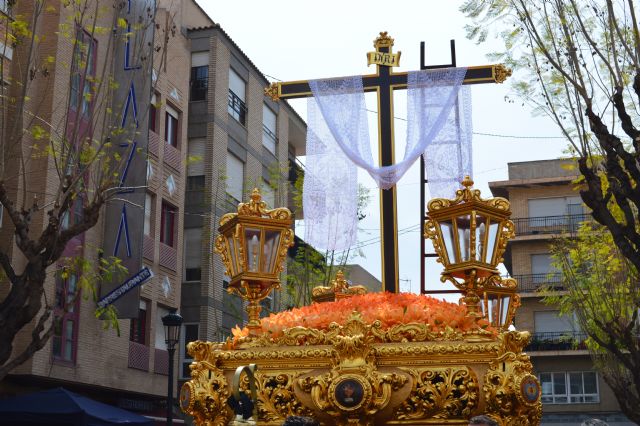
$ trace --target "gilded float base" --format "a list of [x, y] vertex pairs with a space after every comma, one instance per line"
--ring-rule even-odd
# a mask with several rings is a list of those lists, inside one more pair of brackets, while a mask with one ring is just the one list
[[[281, 338], [247, 337], [235, 345], [206, 342], [191, 342], [188, 349], [194, 360], [191, 366], [191, 380], [184, 385], [181, 392], [181, 408], [195, 418], [197, 425], [227, 426], [234, 416], [226, 401], [233, 392], [231, 385], [236, 368], [256, 363], [255, 381], [257, 396], [257, 424], [280, 426], [289, 415], [313, 416], [324, 425], [467, 425], [470, 417], [480, 414], [490, 415], [502, 425], [538, 425], [541, 417], [540, 386], [535, 376], [528, 356], [522, 352], [529, 339], [528, 332], [507, 332], [494, 336], [488, 333], [463, 334], [450, 329], [446, 332], [431, 333], [426, 324], [402, 324], [383, 331], [379, 323], [366, 324], [356, 313], [344, 326], [333, 324], [325, 331], [297, 327], [287, 330]], [[239, 387], [249, 395], [249, 379], [245, 376]]]

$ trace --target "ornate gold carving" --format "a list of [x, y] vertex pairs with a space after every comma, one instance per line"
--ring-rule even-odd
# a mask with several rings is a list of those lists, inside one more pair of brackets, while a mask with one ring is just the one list
[[302, 404], [296, 397], [294, 387], [295, 379], [301, 374], [297, 373], [290, 374], [284, 373], [278, 373], [274, 375], [258, 372], [255, 376], [257, 380], [258, 392], [258, 418], [260, 422], [279, 422], [280, 425], [288, 416], [313, 416], [313, 412]]
[[[492, 362], [489, 369], [485, 375], [483, 389], [487, 413], [502, 420], [503, 424], [519, 426], [534, 425], [539, 424], [542, 413], [542, 405], [539, 393], [536, 400], [524, 402], [525, 397], [522, 393], [521, 385], [523, 380], [539, 384], [532, 374], [532, 365], [528, 356], [522, 353], [507, 352]], [[510, 344], [520, 345], [520, 340], [516, 343], [513, 339], [519, 340], [525, 336], [513, 336], [507, 338]]]
[[[183, 385], [180, 395], [180, 404], [183, 411], [195, 418], [197, 424], [205, 424], [213, 426], [226, 426], [234, 415], [227, 403], [227, 399], [230, 395], [229, 386], [219, 365], [218, 359], [214, 357], [215, 363], [202, 360], [194, 362], [190, 365], [191, 373], [191, 380]], [[188, 351], [195, 358], [196, 354], [200, 358], [210, 358], [210, 354], [205, 353], [212, 347], [204, 342], [193, 342], [188, 345]]]
[[274, 82], [264, 89], [264, 94], [269, 97], [275, 102], [279, 101], [280, 97], [280, 83]]
[[390, 37], [386, 31], [382, 32], [380, 32], [378, 37], [375, 39], [373, 44], [376, 49], [386, 47], [392, 47], [394, 44], [394, 39]]
[[395, 412], [395, 418], [400, 420], [437, 419], [469, 418], [478, 404], [479, 396], [478, 382], [474, 372], [464, 365], [459, 367], [426, 369], [415, 370], [410, 368], [405, 370], [413, 379], [413, 386], [410, 395]]
[[317, 302], [333, 301], [337, 299], [349, 297], [356, 295], [366, 294], [367, 292], [366, 286], [358, 285], [350, 286], [348, 282], [344, 277], [344, 273], [340, 270], [336, 273], [336, 278], [330, 282], [330, 286], [318, 286], [312, 289], [312, 299]]
[[512, 75], [512, 70], [508, 68], [506, 68], [503, 64], [499, 64], [494, 66], [494, 78], [496, 83], [503, 83], [506, 79]]
[[[387, 406], [391, 398], [392, 392], [403, 386], [407, 380], [406, 376], [393, 373], [380, 373], [371, 366], [370, 368], [351, 370], [344, 372], [335, 369], [323, 375], [307, 377], [299, 380], [298, 383], [302, 390], [310, 394], [314, 404], [321, 411], [334, 417], [339, 425], [353, 424], [355, 422], [360, 425], [373, 425], [373, 418], [376, 413]], [[352, 404], [347, 402], [339, 395], [338, 390], [346, 382], [360, 388], [360, 394]]]
[[464, 188], [456, 190], [456, 198], [452, 200], [443, 198], [435, 198], [429, 201], [428, 206], [428, 212], [436, 211], [463, 203], [466, 203], [474, 201], [509, 213], [510, 208], [510, 204], [508, 200], [501, 197], [497, 197], [488, 199], [484, 199], [480, 196], [481, 191], [477, 189], [472, 189], [474, 182], [469, 176], [466, 176], [462, 182]]

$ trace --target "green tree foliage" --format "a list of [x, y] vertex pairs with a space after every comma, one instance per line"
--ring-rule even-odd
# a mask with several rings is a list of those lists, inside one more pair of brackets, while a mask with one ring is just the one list
[[552, 246], [552, 251], [555, 267], [561, 272], [564, 292], [546, 290], [544, 302], [559, 308], [561, 314], [571, 317], [575, 317], [581, 329], [588, 337], [586, 342], [597, 367], [603, 374], [606, 381], [612, 388], [618, 399], [623, 410], [631, 420], [636, 421], [640, 401], [637, 396], [638, 362], [640, 351], [638, 320], [638, 302], [640, 298], [637, 270], [620, 252], [607, 228], [597, 223], [585, 222], [579, 228], [576, 235], [570, 238], [556, 240]]
[[[570, 248], [566, 258], [565, 277], [576, 289], [561, 301], [565, 310], [572, 308], [590, 337], [598, 365], [607, 365], [604, 377], [615, 392], [623, 410], [630, 419], [640, 423], [640, 350], [638, 343], [637, 312], [640, 307], [637, 276], [640, 269], [640, 236], [638, 218], [640, 203], [640, 132], [638, 128], [640, 92], [640, 32], [638, 28], [637, 6], [633, 0], [466, 0], [461, 9], [473, 22], [467, 27], [469, 37], [483, 43], [495, 28], [504, 42], [504, 51], [491, 55], [492, 60], [501, 61], [514, 69], [512, 88], [522, 103], [531, 103], [536, 113], [547, 115], [555, 122], [569, 143], [569, 153], [576, 159], [581, 176], [580, 196], [601, 228], [582, 230], [576, 246]], [[586, 297], [595, 303], [583, 303]], [[613, 312], [619, 313], [617, 318], [610, 317]], [[604, 339], [606, 333], [612, 333], [610, 338]], [[605, 258], [612, 265], [604, 265]]]
[[[121, 174], [127, 159], [119, 145], [122, 140], [133, 141], [137, 131], [134, 126], [121, 128], [122, 106], [114, 104], [115, 94], [122, 83], [114, 78], [114, 51], [130, 36], [132, 57], [141, 63], [140, 72], [151, 74], [152, 48], [161, 58], [164, 47], [147, 45], [144, 37], [137, 37], [137, 31], [144, 32], [153, 22], [155, 10], [146, 9], [147, 16], [129, 26], [118, 14], [127, 2], [95, 0], [27, 0], [6, 2], [11, 9], [9, 14], [0, 14], [0, 36], [4, 45], [13, 48], [12, 61], [0, 60], [0, 76], [10, 84], [0, 84], [0, 201], [4, 210], [0, 244], [0, 380], [44, 346], [52, 335], [54, 323], [50, 317], [56, 301], [47, 295], [56, 276], [75, 274], [85, 297], [95, 300], [101, 281], [124, 275], [123, 266], [116, 260], [101, 257], [88, 246], [83, 251], [90, 259], [64, 257], [67, 244], [98, 224], [104, 204], [118, 195]], [[24, 347], [15, 347], [15, 337], [28, 326], [31, 340]], [[97, 317], [107, 319], [106, 325], [116, 324], [114, 311], [96, 310]], [[96, 44], [100, 53], [96, 62], [91, 60]], [[166, 45], [170, 32], [164, 31]], [[138, 115], [148, 114], [148, 109], [143, 109]]]

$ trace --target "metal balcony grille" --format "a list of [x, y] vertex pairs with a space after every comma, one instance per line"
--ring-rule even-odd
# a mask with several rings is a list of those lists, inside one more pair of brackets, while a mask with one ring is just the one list
[[587, 221], [592, 221], [591, 214], [575, 214], [573, 215], [551, 216], [520, 218], [512, 219], [515, 226], [516, 236], [525, 235], [548, 234], [555, 234], [571, 232], [576, 232], [580, 224]]
[[243, 125], [246, 125], [246, 117], [247, 109], [246, 105], [243, 100], [236, 95], [233, 91], [229, 90], [228, 99], [228, 110], [229, 114], [235, 118], [239, 122]]
[[530, 343], [525, 350], [530, 351], [548, 351], [571, 350], [582, 350], [587, 349], [585, 342], [588, 337], [586, 333], [578, 332], [537, 332], [532, 334], [532, 338]]
[[534, 274], [516, 275], [512, 276], [518, 281], [518, 292], [525, 293], [535, 292], [542, 288], [550, 288], [556, 290], [562, 290], [564, 287], [562, 281], [562, 275], [558, 273], [556, 274], [550, 274], [547, 273], [543, 274]]

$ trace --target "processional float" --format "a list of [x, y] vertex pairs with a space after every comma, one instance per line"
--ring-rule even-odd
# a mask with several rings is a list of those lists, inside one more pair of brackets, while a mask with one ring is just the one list
[[235, 330], [234, 338], [223, 342], [189, 342], [191, 378], [181, 389], [180, 400], [182, 411], [194, 417], [197, 425], [233, 425], [238, 401], [255, 401], [252, 414], [254, 424], [280, 426], [288, 416], [311, 416], [325, 425], [466, 425], [472, 415], [487, 414], [503, 425], [538, 425], [541, 417], [540, 383], [533, 374], [530, 359], [523, 351], [530, 338], [529, 333], [507, 330], [520, 303], [515, 279], [501, 277], [497, 268], [509, 240], [514, 234], [509, 202], [503, 198], [482, 199], [467, 176], [453, 199], [436, 198], [429, 201], [424, 237], [429, 238], [444, 269], [440, 280], [450, 282], [463, 294], [458, 305], [425, 296], [385, 293], [366, 293], [362, 287], [350, 287], [340, 274], [331, 286], [314, 289], [315, 304], [260, 319], [261, 301], [279, 286], [287, 249], [293, 242], [290, 211], [285, 208], [268, 209], [255, 189], [249, 202], [240, 204], [237, 212], [223, 215], [214, 249], [221, 255], [227, 275], [231, 277], [228, 289], [248, 302], [248, 327]]

